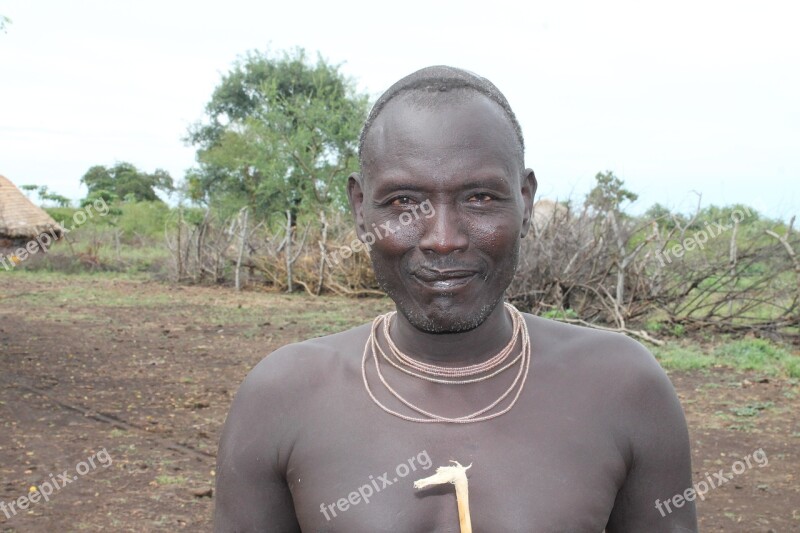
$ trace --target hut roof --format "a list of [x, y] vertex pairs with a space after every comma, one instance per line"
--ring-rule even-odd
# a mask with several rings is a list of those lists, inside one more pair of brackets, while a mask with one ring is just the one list
[[31, 239], [44, 232], [54, 229], [58, 234], [62, 233], [61, 227], [43, 210], [34, 204], [8, 179], [0, 174], [0, 237], [15, 239]]

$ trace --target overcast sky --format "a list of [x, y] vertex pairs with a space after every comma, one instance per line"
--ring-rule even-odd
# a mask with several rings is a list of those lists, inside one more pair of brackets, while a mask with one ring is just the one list
[[583, 198], [598, 171], [613, 170], [640, 198], [633, 210], [640, 212], [656, 202], [685, 211], [695, 204], [697, 191], [705, 204], [747, 203], [770, 216], [784, 218], [800, 212], [800, 6], [794, 1], [588, 2], [444, 2], [431, 0], [388, 3], [343, 1], [305, 2], [64, 1], [0, 0], [0, 14], [12, 19], [0, 41], [0, 172], [18, 184], [38, 184], [75, 199], [86, 195], [78, 180], [91, 165], [128, 161], [148, 172], [162, 167], [179, 180], [194, 163], [194, 151], [182, 143], [188, 125], [200, 119], [213, 90], [236, 57], [251, 49], [276, 50], [300, 46], [337, 64], [374, 98], [397, 79], [425, 65], [448, 64], [472, 70], [492, 80], [506, 95], [521, 121], [528, 149], [526, 161], [537, 172], [540, 196]]

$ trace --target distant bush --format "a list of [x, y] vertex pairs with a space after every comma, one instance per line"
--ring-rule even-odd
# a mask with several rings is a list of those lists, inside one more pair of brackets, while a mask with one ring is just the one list
[[71, 220], [75, 212], [78, 211], [78, 208], [66, 207], [46, 207], [42, 209], [44, 209], [56, 222], [60, 224], [67, 221]]
[[79, 226], [74, 226], [73, 216], [82, 208], [54, 207], [45, 209], [55, 221], [71, 231], [47, 253], [20, 266], [30, 270], [59, 271], [71, 273], [82, 271], [111, 271], [135, 273], [140, 272], [150, 273], [162, 278], [168, 278], [169, 254], [164, 241], [165, 228], [174, 210], [161, 201], [118, 201], [110, 204], [105, 216], [96, 212]]
[[124, 232], [125, 236], [137, 235], [152, 237], [156, 237], [162, 241], [166, 222], [171, 212], [170, 207], [162, 202], [132, 202], [130, 203], [123, 203], [119, 205], [121, 213], [115, 222], [115, 226]]

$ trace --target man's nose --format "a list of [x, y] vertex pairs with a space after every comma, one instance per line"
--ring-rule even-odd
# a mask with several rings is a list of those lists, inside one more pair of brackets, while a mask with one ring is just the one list
[[422, 220], [426, 221], [425, 232], [420, 241], [419, 246], [422, 251], [431, 251], [441, 255], [447, 255], [458, 250], [463, 251], [467, 249], [469, 242], [468, 236], [459, 217], [458, 210], [451, 206], [437, 206], [432, 217]]

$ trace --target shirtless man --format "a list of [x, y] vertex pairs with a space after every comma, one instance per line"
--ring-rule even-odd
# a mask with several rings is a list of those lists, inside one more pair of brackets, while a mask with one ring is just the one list
[[[578, 327], [523, 314], [518, 322], [502, 302], [517, 265], [520, 241], [528, 231], [536, 185], [534, 172], [524, 167], [521, 130], [503, 95], [489, 81], [459, 69], [431, 66], [400, 80], [379, 99], [366, 122], [360, 144], [361, 173], [349, 177], [348, 192], [360, 239], [368, 244], [377, 280], [396, 304], [397, 314], [389, 319], [389, 337], [399, 351], [439, 372], [489, 362], [510, 343], [514, 330], [520, 334], [506, 362], [524, 354], [523, 338], [530, 338], [530, 367], [526, 370], [524, 357], [505, 372], [476, 374], [484, 380], [456, 385], [422, 379], [372, 353], [371, 324], [280, 348], [257, 365], [244, 381], [234, 401], [222, 435], [218, 458], [215, 527], [216, 532], [458, 532], [459, 519], [452, 485], [415, 490], [412, 483], [453, 460], [472, 467], [468, 471], [471, 521], [475, 532], [696, 532], [694, 497], [686, 492], [691, 486], [690, 448], [685, 418], [671, 383], [647, 349], [625, 336]], [[380, 326], [375, 333], [376, 345], [392, 358], [387, 337]], [[378, 367], [386, 382], [409, 403], [404, 404], [391, 394], [376, 372]], [[490, 419], [466, 422], [465, 416], [481, 411]], [[432, 216], [411, 216], [426, 203]], [[435, 416], [430, 423], [407, 420], [427, 417], [419, 409]]]

